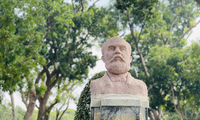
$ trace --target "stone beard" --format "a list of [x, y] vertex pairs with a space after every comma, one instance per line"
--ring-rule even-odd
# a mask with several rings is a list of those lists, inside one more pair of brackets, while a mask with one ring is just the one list
[[106, 62], [105, 61], [105, 66], [107, 70], [111, 73], [118, 74], [123, 74], [129, 71], [130, 69], [130, 63], [127, 63], [123, 58], [121, 55], [117, 55], [113, 56], [113, 57], [110, 61]]

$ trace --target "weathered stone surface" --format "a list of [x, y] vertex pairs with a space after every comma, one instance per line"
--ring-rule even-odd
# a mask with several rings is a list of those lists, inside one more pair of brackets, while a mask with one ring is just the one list
[[101, 109], [101, 119], [99, 120], [122, 120], [120, 119], [124, 120], [122, 119], [129, 120], [140, 120], [140, 107], [136, 106], [138, 107], [127, 107], [123, 106], [125, 107], [119, 106], [103, 106]]
[[147, 88], [146, 84], [142, 81], [134, 78], [131, 75], [128, 71], [130, 70], [130, 62], [132, 61], [131, 52], [131, 48], [130, 44], [123, 39], [119, 37], [112, 37], [102, 45], [102, 59], [105, 64], [107, 71], [102, 78], [101, 78], [91, 81], [90, 88], [92, 97], [99, 94], [125, 94], [142, 95], [146, 95], [147, 97]]
[[148, 108], [142, 108], [138, 106], [103, 106], [100, 108], [91, 108], [91, 120], [148, 120], [148, 113], [147, 115], [148, 111]]
[[128, 97], [119, 97], [113, 96], [111, 97], [107, 97], [100, 100], [98, 100], [94, 99], [91, 110], [91, 120], [149, 120], [147, 119], [148, 117], [148, 105], [149, 105], [147, 100], [142, 100], [134, 98]]
[[103, 77], [91, 81], [90, 87], [91, 95], [91, 120], [148, 120], [147, 114], [148, 106], [149, 108], [148, 95], [147, 86], [143, 81], [133, 78], [129, 72], [130, 68], [130, 62], [132, 61], [131, 52], [131, 48], [130, 44], [123, 39], [119, 37], [112, 37], [102, 45], [102, 59], [105, 64], [107, 71]]

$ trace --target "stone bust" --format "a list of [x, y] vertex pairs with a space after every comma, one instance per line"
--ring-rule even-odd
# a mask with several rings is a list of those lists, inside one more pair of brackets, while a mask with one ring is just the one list
[[100, 94], [125, 94], [138, 95], [142, 95], [146, 96], [148, 95], [147, 91], [147, 87], [145, 83], [143, 81], [133, 78], [129, 72], [130, 68], [130, 64], [132, 60], [131, 53], [131, 48], [130, 44], [123, 39], [119, 37], [113, 37], [108, 40], [102, 45], [102, 60], [105, 64], [107, 71], [104, 75], [104, 76], [95, 80], [91, 81], [90, 87], [91, 95], [92, 96]]

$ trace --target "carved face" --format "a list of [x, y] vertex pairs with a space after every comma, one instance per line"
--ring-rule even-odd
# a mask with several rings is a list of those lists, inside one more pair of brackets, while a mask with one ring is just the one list
[[130, 62], [132, 61], [131, 52], [130, 54], [131, 50], [130, 46], [124, 39], [117, 37], [113, 37], [103, 44], [102, 48], [102, 52], [103, 54], [102, 59], [104, 62], [107, 70], [112, 73], [115, 74], [122, 74], [128, 72], [130, 69]]

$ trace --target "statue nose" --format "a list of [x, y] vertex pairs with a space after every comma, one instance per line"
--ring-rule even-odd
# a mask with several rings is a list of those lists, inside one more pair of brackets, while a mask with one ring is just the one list
[[115, 53], [116, 54], [121, 54], [121, 52], [119, 48], [117, 47], [116, 46]]

